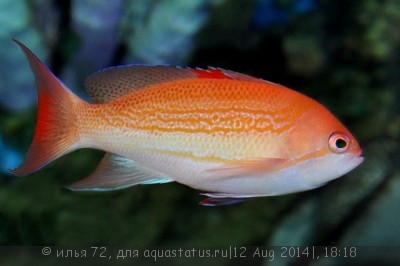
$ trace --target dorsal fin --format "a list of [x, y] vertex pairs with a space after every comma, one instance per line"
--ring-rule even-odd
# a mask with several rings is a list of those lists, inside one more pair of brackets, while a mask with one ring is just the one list
[[108, 68], [95, 73], [87, 77], [84, 84], [89, 95], [97, 102], [108, 102], [113, 100], [130, 92], [156, 84], [175, 80], [191, 78], [196, 78], [196, 75], [189, 69], [167, 66], [128, 65], [130, 66], [123, 66]]
[[158, 66], [136, 65], [130, 65], [128, 66], [123, 66], [108, 68], [90, 75], [85, 81], [85, 87], [90, 96], [97, 102], [108, 102], [133, 91], [150, 86], [155, 84], [177, 80], [196, 78], [230, 79], [252, 81], [263, 81], [244, 74], [217, 68], [199, 69], [183, 68], [171, 66]]

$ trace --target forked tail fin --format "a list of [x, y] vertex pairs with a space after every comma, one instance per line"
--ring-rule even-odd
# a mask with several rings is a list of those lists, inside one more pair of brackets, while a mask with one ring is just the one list
[[33, 140], [25, 156], [24, 162], [17, 168], [9, 171], [16, 176], [25, 176], [36, 171], [49, 163], [65, 154], [77, 149], [78, 134], [76, 109], [88, 103], [81, 100], [75, 95], [59, 80], [54, 75], [38, 57], [24, 45], [17, 40], [13, 40], [22, 50], [25, 54], [29, 62], [30, 67], [34, 74], [38, 93], [38, 106], [37, 123], [34, 135]]

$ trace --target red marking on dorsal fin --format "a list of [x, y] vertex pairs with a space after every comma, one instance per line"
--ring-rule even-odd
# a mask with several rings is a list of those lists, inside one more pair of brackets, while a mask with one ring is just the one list
[[192, 69], [192, 72], [195, 73], [198, 78], [205, 78], [224, 79], [234, 79], [233, 77], [226, 73], [226, 71], [222, 69], [212, 68], [210, 67], [206, 69], [195, 68], [197, 69]]
[[214, 68], [210, 67], [206, 69], [200, 69], [198, 68], [190, 70], [199, 78], [223, 79], [236, 80], [246, 81], [253, 82], [267, 82], [267, 81], [260, 79], [244, 74], [232, 71], [219, 68]]

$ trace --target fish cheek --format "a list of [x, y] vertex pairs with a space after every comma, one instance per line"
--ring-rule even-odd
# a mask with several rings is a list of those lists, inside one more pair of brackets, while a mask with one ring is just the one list
[[301, 173], [304, 178], [305, 182], [311, 187], [315, 188], [323, 185], [330, 181], [335, 179], [343, 175], [347, 172], [345, 169], [346, 168], [343, 164], [343, 160], [342, 155], [332, 154], [326, 154], [326, 155], [314, 158], [311, 158], [304, 163], [302, 167]]
[[285, 149], [288, 154], [287, 158], [296, 159], [307, 155], [308, 154], [312, 153], [316, 150], [323, 148], [323, 144], [317, 135], [304, 128], [297, 128], [291, 131], [286, 138], [286, 145]]
[[324, 120], [319, 116], [318, 108], [315, 108], [306, 112], [299, 117], [287, 137], [287, 144], [290, 149], [292, 153], [292, 158], [301, 156], [327, 147], [327, 141], [330, 134], [327, 134], [326, 131], [329, 131], [324, 124]]

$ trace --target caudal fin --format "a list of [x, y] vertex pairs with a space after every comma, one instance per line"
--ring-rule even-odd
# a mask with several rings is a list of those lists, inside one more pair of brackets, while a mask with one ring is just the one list
[[87, 104], [76, 96], [59, 80], [52, 73], [38, 57], [24, 45], [17, 40], [13, 40], [22, 50], [25, 54], [29, 62], [30, 67], [34, 74], [38, 95], [38, 106], [37, 123], [32, 143], [25, 156], [24, 162], [17, 168], [9, 171], [16, 176], [24, 176], [36, 171], [59, 157], [76, 149], [78, 137], [76, 118], [76, 110], [81, 104]]

